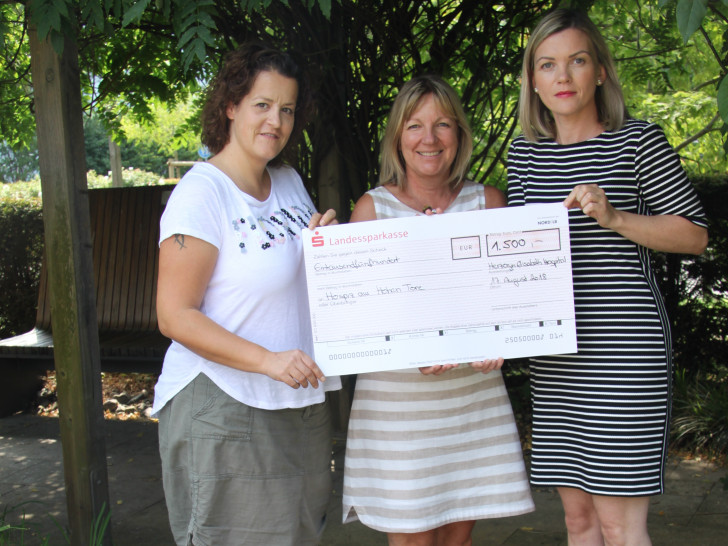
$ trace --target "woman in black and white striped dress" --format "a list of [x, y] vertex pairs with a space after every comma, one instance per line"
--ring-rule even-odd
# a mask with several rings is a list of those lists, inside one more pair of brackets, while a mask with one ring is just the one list
[[570, 545], [650, 544], [646, 523], [649, 496], [663, 492], [664, 465], [667, 450], [671, 376], [670, 331], [663, 303], [650, 267], [648, 249], [670, 252], [700, 254], [708, 244], [704, 212], [675, 154], [658, 126], [629, 118], [610, 54], [598, 30], [582, 12], [559, 9], [547, 16], [532, 32], [523, 63], [520, 112], [523, 134], [510, 145], [508, 168], [508, 198], [510, 206], [562, 201], [569, 210], [578, 354], [544, 356], [532, 359], [533, 436], [532, 485], [557, 487], [564, 506]]

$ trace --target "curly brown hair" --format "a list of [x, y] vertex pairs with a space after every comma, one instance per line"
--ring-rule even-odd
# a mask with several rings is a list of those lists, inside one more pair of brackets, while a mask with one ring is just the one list
[[281, 153], [270, 162], [271, 166], [294, 161], [298, 142], [311, 113], [313, 103], [309, 83], [302, 67], [294, 58], [292, 54], [275, 49], [262, 42], [248, 42], [229, 52], [225, 57], [222, 67], [208, 88], [201, 119], [202, 129], [202, 142], [213, 155], [220, 152], [229, 141], [229, 133], [230, 121], [227, 115], [228, 108], [237, 104], [249, 93], [259, 73], [263, 71], [274, 71], [285, 77], [296, 79], [298, 86], [298, 90], [293, 129], [289, 139]]

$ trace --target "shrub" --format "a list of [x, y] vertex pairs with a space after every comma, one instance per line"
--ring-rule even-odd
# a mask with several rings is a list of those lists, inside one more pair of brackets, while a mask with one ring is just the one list
[[723, 366], [719, 373], [712, 376], [704, 373], [688, 374], [684, 368], [678, 369], [675, 374], [673, 408], [672, 431], [673, 445], [686, 448], [692, 451], [697, 450], [715, 456], [725, 455], [728, 451], [728, 366]]
[[[134, 186], [150, 186], [170, 183], [170, 182], [156, 174], [138, 169], [124, 169], [122, 172], [122, 177], [125, 187]], [[89, 188], [102, 188], [111, 187], [112, 183], [111, 176], [98, 174], [92, 170], [87, 173], [87, 183]]]
[[40, 199], [36, 197], [19, 197], [7, 189], [4, 183], [0, 203], [0, 248], [4, 249], [0, 263], [0, 336], [4, 338], [31, 330], [35, 322], [35, 312], [37, 304], [37, 288], [41, 265], [43, 242], [43, 225]]
[[691, 374], [701, 371], [712, 372], [715, 367], [728, 364], [728, 274], [728, 184], [728, 177], [700, 177], [693, 180], [707, 213], [710, 239], [708, 250], [701, 256], [688, 256], [656, 254], [656, 269], [671, 320], [676, 363]]
[[671, 438], [677, 447], [705, 452], [715, 455], [727, 454], [728, 445], [728, 291], [728, 177], [692, 177], [707, 214], [710, 240], [708, 250], [701, 256], [685, 256], [656, 254], [657, 272], [671, 321], [675, 366]]
[[[39, 179], [26, 182], [3, 183], [0, 189], [0, 246], [4, 251], [0, 256], [0, 338], [5, 338], [20, 334], [32, 329], [35, 322], [38, 286], [43, 250], [43, 229], [41, 191], [41, 184]], [[128, 169], [122, 172], [126, 186], [153, 185], [169, 183], [155, 174], [137, 169]], [[90, 170], [87, 176], [89, 188], [110, 187], [112, 182], [109, 177], [100, 176]]]

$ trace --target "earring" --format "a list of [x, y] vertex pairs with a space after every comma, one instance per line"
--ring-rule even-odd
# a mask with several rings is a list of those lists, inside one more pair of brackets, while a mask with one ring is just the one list
[[533, 89], [536, 94], [537, 94], [539, 93], [538, 88], [534, 87], [534, 89]]
[[601, 86], [602, 85], [602, 81], [601, 79], [597, 79], [596, 84], [597, 86]]

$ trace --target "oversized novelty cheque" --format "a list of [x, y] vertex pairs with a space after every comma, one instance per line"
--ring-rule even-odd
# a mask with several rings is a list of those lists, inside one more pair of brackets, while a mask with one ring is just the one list
[[316, 362], [327, 376], [475, 361], [500, 357], [508, 358], [577, 352], [567, 209], [559, 203], [374, 221], [321, 227], [303, 232], [305, 262]]

